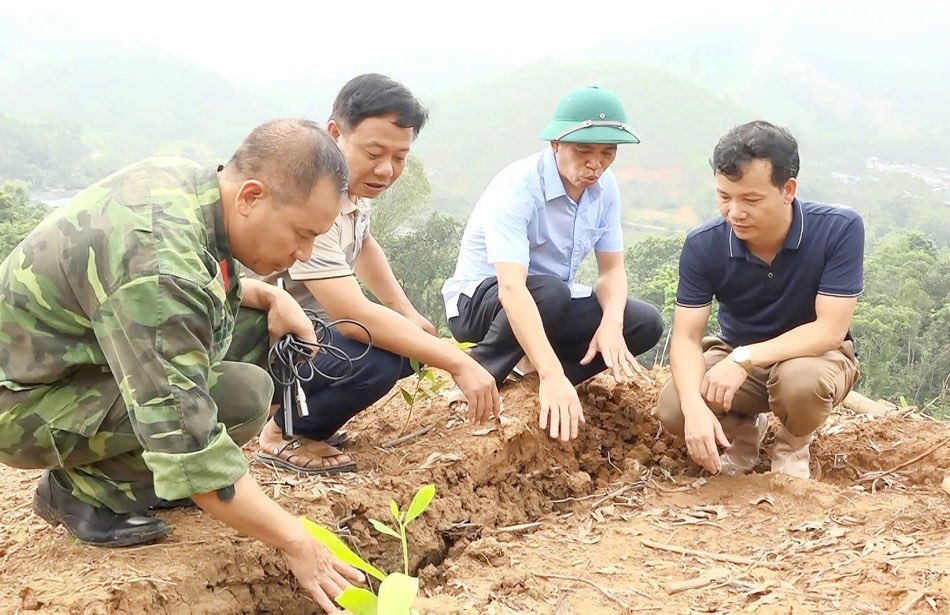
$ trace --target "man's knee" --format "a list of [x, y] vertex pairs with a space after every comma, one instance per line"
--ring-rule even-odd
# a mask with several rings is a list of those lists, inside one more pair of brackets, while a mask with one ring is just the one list
[[654, 409], [653, 414], [666, 430], [678, 436], [683, 436], [685, 428], [685, 422], [679, 398], [674, 384], [671, 379], [663, 389], [658, 399], [656, 408]]
[[640, 354], [656, 346], [663, 334], [664, 324], [663, 318], [659, 310], [651, 304], [633, 299], [628, 299], [625, 309], [624, 318], [624, 332], [628, 346], [634, 354]]
[[273, 394], [273, 382], [269, 374], [258, 366], [247, 363], [223, 362], [214, 368], [218, 373], [217, 381], [211, 388], [211, 395], [218, 407], [219, 420], [226, 425], [233, 441], [240, 445], [259, 434], [267, 418]]
[[832, 366], [822, 361], [805, 357], [787, 360], [774, 367], [768, 383], [770, 408], [783, 423], [787, 430], [797, 436], [806, 436], [822, 425], [830, 413], [833, 405], [835, 375]]
[[557, 277], [550, 275], [531, 275], [526, 278], [526, 285], [537, 306], [540, 316], [545, 323], [555, 323], [564, 317], [570, 308], [571, 292], [569, 285]]
[[358, 386], [365, 391], [367, 395], [374, 397], [378, 399], [391, 390], [398, 380], [408, 375], [409, 359], [380, 349], [373, 349], [365, 358], [366, 363], [360, 371], [358, 379]]

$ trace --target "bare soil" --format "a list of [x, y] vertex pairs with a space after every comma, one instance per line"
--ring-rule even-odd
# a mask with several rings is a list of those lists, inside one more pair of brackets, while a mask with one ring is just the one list
[[[950, 425], [904, 410], [880, 418], [840, 411], [831, 417], [812, 448], [812, 481], [768, 474], [771, 434], [763, 445], [763, 460], [755, 474], [742, 477], [704, 477], [650, 414], [659, 386], [618, 385], [602, 375], [580, 389], [588, 426], [569, 446], [553, 441], [537, 427], [537, 381], [531, 377], [503, 389], [506, 420], [485, 434], [454, 416], [441, 394], [415, 405], [406, 433], [429, 430], [393, 447], [381, 446], [401, 434], [409, 410], [399, 395], [359, 416], [347, 428], [354, 440], [346, 449], [360, 464], [358, 474], [332, 478], [300, 477], [252, 464], [253, 474], [285, 508], [336, 529], [365, 558], [388, 571], [402, 568], [398, 542], [372, 531], [367, 518], [386, 518], [390, 498], [405, 506], [418, 486], [431, 481], [438, 489], [432, 507], [410, 527], [411, 569], [422, 578], [423, 595], [417, 606], [424, 613], [455, 614], [774, 613], [950, 613], [950, 496], [939, 485], [950, 472]], [[83, 547], [61, 528], [53, 529], [30, 511], [37, 472], [0, 468], [0, 613], [312, 613], [320, 611], [299, 592], [279, 554], [224, 527], [196, 509], [162, 512], [174, 533], [161, 543], [119, 551]]]

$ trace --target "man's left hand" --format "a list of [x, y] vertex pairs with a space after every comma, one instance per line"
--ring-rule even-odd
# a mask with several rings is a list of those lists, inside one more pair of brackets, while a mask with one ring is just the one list
[[433, 336], [437, 336], [437, 331], [434, 325], [427, 319], [415, 310], [406, 315], [406, 318], [413, 324], [425, 332]]
[[730, 411], [734, 396], [749, 375], [744, 368], [733, 360], [731, 356], [727, 356], [707, 371], [703, 380], [700, 391], [704, 399], [723, 408], [726, 412]]
[[602, 355], [606, 367], [612, 371], [614, 377], [618, 382], [622, 382], [637, 375], [648, 380], [644, 368], [639, 364], [634, 356], [627, 347], [623, 335], [623, 326], [619, 323], [601, 323], [595, 333], [585, 356], [581, 359], [580, 364], [587, 365], [594, 359], [598, 352]]
[[290, 333], [295, 335], [303, 340], [315, 345], [317, 341], [313, 324], [296, 300], [287, 291], [279, 290], [274, 296], [267, 313], [268, 327], [269, 336], [272, 344], [285, 334]]

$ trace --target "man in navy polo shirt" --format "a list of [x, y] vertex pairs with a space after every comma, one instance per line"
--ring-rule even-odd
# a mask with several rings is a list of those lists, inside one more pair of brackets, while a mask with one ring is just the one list
[[[809, 478], [809, 447], [814, 431], [823, 424], [834, 406], [845, 398], [859, 375], [849, 330], [856, 301], [862, 290], [864, 229], [860, 216], [851, 209], [800, 201], [795, 197], [799, 167], [798, 144], [788, 131], [760, 120], [734, 128], [718, 142], [711, 161], [715, 174], [718, 203], [722, 217], [702, 225], [688, 235], [681, 254], [671, 347], [672, 382], [662, 391], [655, 414], [667, 429], [685, 437], [690, 457], [710, 472], [732, 474], [751, 472], [758, 460], [759, 448], [767, 426], [765, 412], [772, 410], [784, 425], [775, 436], [771, 470], [803, 478]], [[718, 300], [720, 332], [716, 337], [701, 338], [711, 312], [712, 298]], [[721, 457], [717, 445], [728, 449]]]

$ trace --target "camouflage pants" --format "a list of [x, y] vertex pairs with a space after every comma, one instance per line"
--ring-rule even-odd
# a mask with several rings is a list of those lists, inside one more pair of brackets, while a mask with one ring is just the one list
[[[142, 459], [143, 450], [132, 430], [129, 416], [113, 374], [101, 366], [86, 366], [79, 369], [70, 379], [24, 391], [11, 391], [0, 387], [0, 462], [17, 468], [54, 470], [62, 484], [71, 485], [74, 496], [94, 506], [105, 506], [116, 512], [144, 511], [158, 500], [152, 487], [152, 474]], [[262, 312], [242, 309], [237, 318], [235, 336], [224, 361], [213, 365], [209, 379], [210, 393], [218, 408], [218, 420], [224, 423], [232, 440], [240, 446], [258, 434], [266, 420], [273, 389], [270, 375], [260, 367], [266, 355], [267, 343], [266, 317]]]

